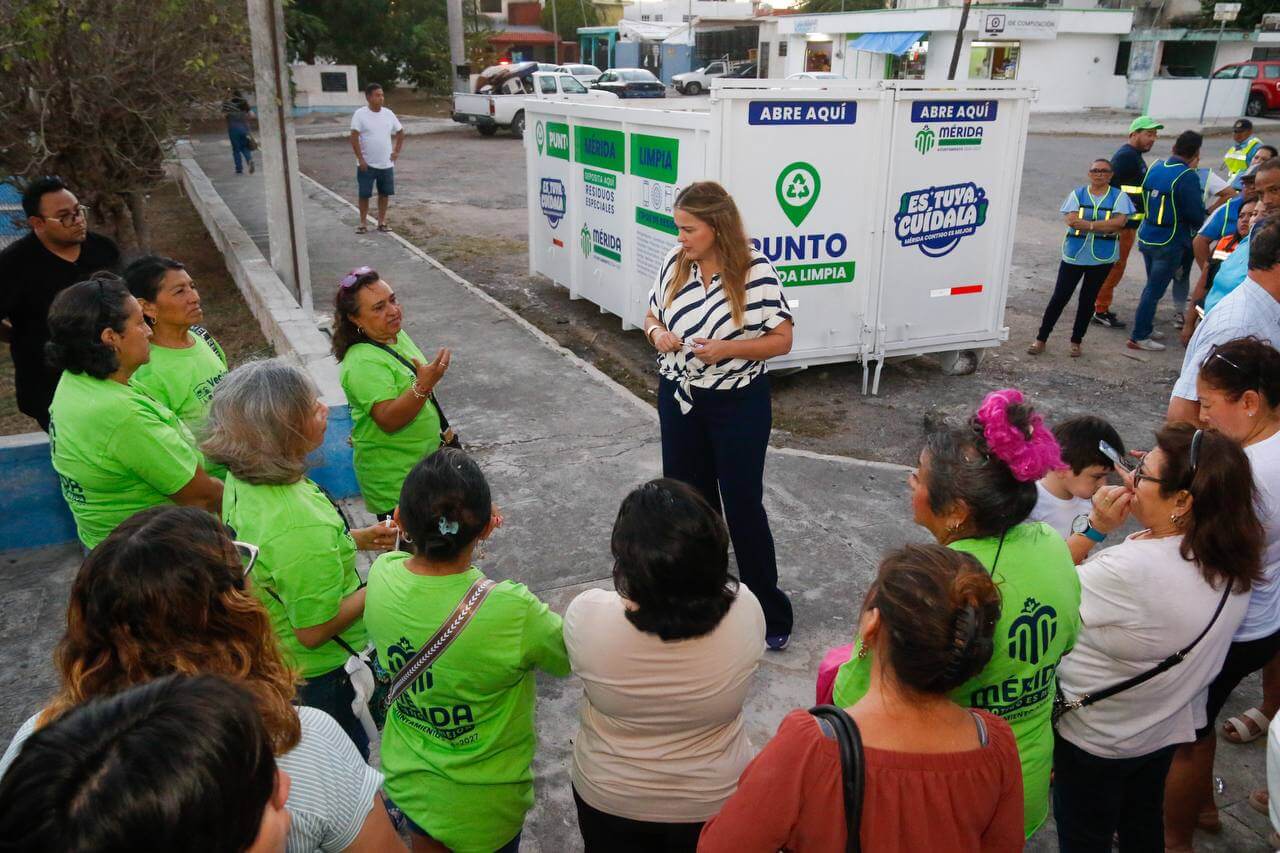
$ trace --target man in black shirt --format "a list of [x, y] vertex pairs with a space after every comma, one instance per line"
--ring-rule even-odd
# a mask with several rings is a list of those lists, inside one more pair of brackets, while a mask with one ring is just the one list
[[1144, 205], [1141, 188], [1147, 169], [1143, 154], [1151, 150], [1163, 125], [1146, 116], [1140, 116], [1131, 123], [1127, 143], [1121, 146], [1110, 159], [1113, 172], [1111, 185], [1128, 194], [1135, 208], [1135, 214], [1129, 216], [1126, 226], [1119, 234], [1119, 256], [1103, 284], [1095, 301], [1093, 323], [1113, 328], [1124, 328], [1126, 324], [1110, 310], [1114, 292], [1125, 271], [1127, 260], [1134, 244], [1137, 231], [1143, 219]]
[[45, 362], [44, 347], [49, 338], [47, 315], [53, 299], [60, 291], [100, 270], [118, 270], [120, 251], [110, 238], [88, 232], [85, 208], [57, 177], [43, 177], [30, 182], [23, 194], [23, 208], [32, 232], [0, 251], [0, 338], [9, 342], [15, 369], [16, 398], [19, 410], [37, 421], [43, 430], [48, 431], [49, 408], [59, 377]]

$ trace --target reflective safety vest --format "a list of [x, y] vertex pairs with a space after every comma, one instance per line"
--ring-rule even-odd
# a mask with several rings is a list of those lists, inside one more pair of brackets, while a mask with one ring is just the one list
[[1248, 167], [1250, 158], [1256, 148], [1262, 144], [1258, 136], [1252, 136], [1244, 142], [1229, 148], [1224, 156], [1224, 166], [1228, 173], [1229, 179], [1233, 179]]
[[1144, 219], [1138, 233], [1139, 242], [1146, 245], [1159, 246], [1166, 245], [1172, 241], [1178, 230], [1178, 219], [1174, 196], [1174, 189], [1179, 181], [1190, 175], [1194, 181], [1196, 175], [1184, 161], [1170, 159], [1157, 162], [1149, 168], [1142, 185], [1142, 193]]
[[[1117, 260], [1119, 247], [1116, 233], [1091, 232], [1068, 227], [1064, 240], [1062, 253], [1064, 261], [1078, 263], [1086, 249], [1091, 257], [1090, 262], [1108, 263]], [[1079, 206], [1078, 217], [1086, 221], [1107, 221], [1115, 215], [1114, 208], [1120, 197], [1120, 191], [1110, 186], [1101, 198], [1094, 198], [1087, 187], [1083, 185], [1075, 190], [1076, 200]]]
[[1220, 229], [1213, 229], [1219, 233], [1207, 233], [1205, 236], [1212, 240], [1225, 238], [1236, 234], [1240, 209], [1243, 203], [1243, 198], [1239, 195], [1229, 200], [1224, 206], [1223, 221]]
[[1211, 261], [1219, 262], [1226, 260], [1238, 245], [1241, 239], [1240, 234], [1232, 234], [1218, 239], [1211, 256]]
[[1135, 212], [1129, 215], [1129, 224], [1136, 223], [1140, 223], [1143, 218], [1143, 190], [1142, 186], [1126, 185], [1121, 185], [1120, 190], [1129, 196]]

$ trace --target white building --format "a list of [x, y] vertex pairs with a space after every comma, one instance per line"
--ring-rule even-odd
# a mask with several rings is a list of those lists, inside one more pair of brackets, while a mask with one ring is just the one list
[[738, 2], [734, 0], [636, 0], [626, 8], [623, 18], [631, 20], [658, 23], [681, 23], [696, 19], [747, 19], [754, 16], [759, 3], [751, 2]]
[[[1131, 9], [1101, 8], [1097, 3], [1111, 0], [1062, 0], [1072, 8], [1043, 8], [972, 6], [957, 63], [956, 79], [1016, 80], [1040, 88], [1035, 110], [1061, 111], [1092, 107], [1124, 107], [1127, 89], [1125, 67], [1116, 68], [1121, 36], [1128, 35], [1134, 22]], [[761, 28], [760, 55], [767, 64], [767, 75], [776, 78], [803, 71], [830, 70], [850, 78], [947, 80], [961, 14], [959, 0], [899, 0], [901, 8], [856, 12], [771, 17]], [[919, 3], [922, 7], [906, 8], [906, 3]]]

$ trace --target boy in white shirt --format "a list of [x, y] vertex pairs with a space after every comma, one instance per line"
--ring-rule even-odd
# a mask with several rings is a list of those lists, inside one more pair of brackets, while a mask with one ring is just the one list
[[1070, 542], [1073, 534], [1085, 536], [1098, 543], [1106, 537], [1091, 529], [1083, 531], [1072, 529], [1078, 517], [1090, 515], [1092, 507], [1092, 497], [1113, 470], [1112, 462], [1099, 449], [1099, 443], [1104, 440], [1123, 456], [1125, 450], [1119, 434], [1106, 420], [1092, 416], [1079, 416], [1065, 421], [1054, 427], [1053, 432], [1060, 446], [1062, 457], [1069, 467], [1053, 471], [1037, 482], [1038, 499], [1029, 520], [1044, 522]]

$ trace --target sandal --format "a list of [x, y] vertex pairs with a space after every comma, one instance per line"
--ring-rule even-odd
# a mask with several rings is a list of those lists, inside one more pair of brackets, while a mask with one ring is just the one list
[[380, 223], [377, 227], [378, 232], [391, 233], [393, 229], [385, 223]]
[[366, 225], [360, 225], [355, 228], [355, 233], [360, 234], [365, 234], [369, 231]]
[[1252, 791], [1247, 800], [1249, 806], [1259, 813], [1269, 817], [1270, 815], [1268, 790], [1264, 789]]
[[1030, 345], [1027, 350], [1027, 354], [1032, 355], [1038, 355], [1043, 353], [1046, 347], [1046, 343], [1042, 341], [1037, 340]]
[[[1223, 724], [1223, 733], [1226, 740], [1236, 744], [1246, 744], [1265, 736], [1271, 721], [1260, 709], [1254, 707], [1247, 710], [1239, 717], [1232, 717]], [[1251, 729], [1247, 722], [1251, 722], [1256, 726], [1257, 732]]]
[[1069, 356], [1073, 358], [1081, 357], [1082, 353], [1082, 348], [1080, 343], [1071, 343], [1070, 345]]

